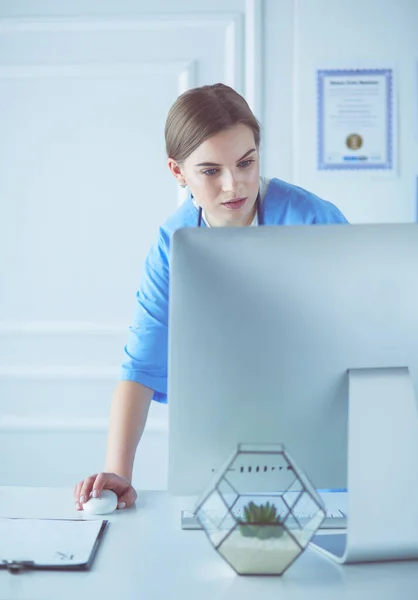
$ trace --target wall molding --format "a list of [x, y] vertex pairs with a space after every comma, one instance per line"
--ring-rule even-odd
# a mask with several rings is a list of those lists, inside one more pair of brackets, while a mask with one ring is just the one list
[[235, 89], [240, 93], [245, 95], [245, 49], [247, 42], [245, 38], [245, 33], [244, 22], [246, 18], [244, 15], [238, 15], [235, 19], [230, 22], [226, 28], [225, 33], [225, 64], [224, 77], [225, 83]]
[[[70, 417], [23, 416], [15, 415], [6, 415], [0, 418], [0, 433], [40, 433], [52, 433], [50, 434], [62, 433], [69, 434], [80, 433], [107, 434], [108, 428], [108, 419], [96, 417], [92, 418]], [[143, 435], [152, 434], [168, 434], [168, 425], [166, 419], [160, 419], [150, 416], [147, 421], [146, 427]]]
[[184, 76], [184, 72], [188, 73], [189, 68], [192, 61], [167, 61], [149, 61], [142, 62], [138, 61], [126, 62], [85, 62], [66, 64], [59, 64], [53, 65], [45, 64], [0, 65], [0, 79], [26, 79], [87, 77], [111, 77], [124, 75], [129, 76], [136, 76], [150, 74], [164, 74], [168, 72], [176, 74], [179, 73], [179, 79]]
[[107, 381], [116, 383], [120, 366], [42, 366], [11, 365], [7, 366], [0, 366], [0, 380], [20, 380], [24, 379], [37, 380], [75, 380], [94, 380]]
[[176, 29], [183, 28], [191, 28], [226, 27], [241, 17], [241, 12], [227, 12], [220, 14], [215, 12], [199, 13], [178, 13], [165, 13], [154, 15], [135, 16], [128, 19], [123, 17], [56, 17], [35, 17], [27, 18], [13, 17], [0, 19], [0, 33], [27, 33], [98, 32], [128, 32]]
[[81, 334], [86, 335], [127, 335], [129, 329], [129, 325], [116, 322], [98, 322], [44, 321], [4, 321], [0, 323], [0, 336], [5, 335], [60, 335], [77, 335]]
[[[188, 64], [179, 75], [178, 82], [178, 95], [180, 95], [189, 89], [197, 86], [198, 78], [198, 66], [197, 61], [190, 61]], [[189, 193], [187, 188], [183, 188], [179, 185], [177, 185], [177, 206], [180, 206], [188, 197], [188, 193]]]
[[183, 68], [179, 74], [178, 79], [178, 93], [179, 95], [183, 93], [189, 89], [195, 87], [197, 84], [197, 74], [198, 70], [197, 65], [197, 61], [194, 60], [183, 63]]
[[259, 121], [263, 124], [264, 82], [263, 63], [264, 65], [262, 34], [263, 28], [264, 0], [246, 0], [245, 21], [245, 97], [250, 107]]

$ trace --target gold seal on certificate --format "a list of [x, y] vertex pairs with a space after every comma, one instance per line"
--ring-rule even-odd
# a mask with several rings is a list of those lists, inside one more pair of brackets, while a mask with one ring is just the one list
[[355, 150], [360, 149], [363, 144], [363, 138], [358, 134], [350, 134], [346, 139], [346, 143], [347, 147], [353, 150]]

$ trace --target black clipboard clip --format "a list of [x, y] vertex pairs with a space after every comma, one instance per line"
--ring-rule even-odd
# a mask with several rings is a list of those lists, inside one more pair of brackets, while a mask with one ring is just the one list
[[29, 569], [33, 567], [35, 563], [33, 562], [35, 561], [14, 561], [2, 560], [2, 564], [6, 567], [7, 571], [12, 574], [17, 574], [21, 572]]

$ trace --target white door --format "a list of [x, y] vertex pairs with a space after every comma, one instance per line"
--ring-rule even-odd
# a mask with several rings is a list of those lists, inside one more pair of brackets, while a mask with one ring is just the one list
[[[145, 256], [162, 222], [174, 211], [182, 198], [166, 166], [163, 129], [167, 111], [177, 96], [189, 87], [221, 81], [251, 95], [253, 59], [246, 66], [245, 57], [254, 45], [254, 11], [257, 3], [240, 0], [213, 1], [204, 7], [190, 1], [165, 2], [153, 0], [151, 16], [146, 2], [137, 2], [134, 14], [118, 13], [118, 2], [88, 2], [89, 13], [71, 16], [72, 2], [60, 2], [61, 16], [30, 12], [11, 18], [3, 6], [0, 15], [0, 448], [0, 478], [2, 485], [71, 485], [89, 473], [103, 468], [108, 412], [135, 303], [135, 294]], [[157, 488], [165, 486], [167, 430], [166, 407], [154, 404], [136, 465], [136, 485]]]

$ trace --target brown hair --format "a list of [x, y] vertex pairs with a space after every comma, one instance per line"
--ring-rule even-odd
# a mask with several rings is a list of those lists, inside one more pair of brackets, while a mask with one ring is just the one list
[[207, 139], [223, 130], [238, 124], [244, 124], [252, 129], [257, 149], [260, 143], [260, 125], [248, 105], [245, 99], [232, 88], [221, 83], [190, 89], [180, 95], [169, 111], [165, 127], [165, 135], [167, 156], [180, 163], [186, 159], [197, 147]]

